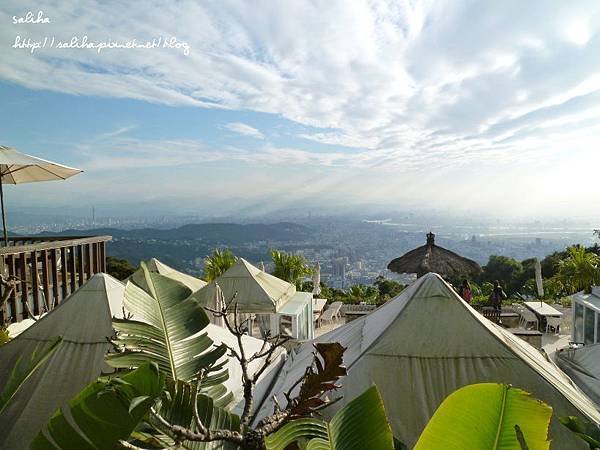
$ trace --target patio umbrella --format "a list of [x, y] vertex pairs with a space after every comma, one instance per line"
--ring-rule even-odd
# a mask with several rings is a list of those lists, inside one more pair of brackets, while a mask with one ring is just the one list
[[2, 220], [4, 236], [4, 244], [8, 245], [7, 231], [3, 193], [3, 184], [16, 184], [45, 181], [58, 180], [64, 180], [83, 171], [82, 170], [66, 166], [45, 160], [19, 152], [13, 148], [0, 145], [0, 201], [2, 213]]
[[314, 270], [313, 277], [313, 292], [314, 296], [316, 296], [320, 295], [321, 291], [320, 284], [320, 265], [318, 261], [317, 263]]
[[537, 290], [538, 296], [540, 299], [540, 303], [542, 303], [542, 299], [544, 295], [543, 283], [542, 274], [541, 264], [539, 260], [536, 258], [535, 263], [535, 279]]

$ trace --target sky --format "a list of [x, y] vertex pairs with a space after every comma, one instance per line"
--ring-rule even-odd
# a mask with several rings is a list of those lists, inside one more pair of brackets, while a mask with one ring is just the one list
[[[3, 0], [0, 6], [0, 143], [23, 152], [83, 169], [84, 173], [63, 182], [6, 186], [7, 205], [26, 211], [95, 206], [100, 214], [264, 214], [294, 208], [332, 212], [372, 207], [402, 210], [425, 208], [515, 218], [583, 217], [597, 215], [600, 121], [600, 3], [596, 1], [334, 1], [142, 1], [24, 1]], [[18, 23], [31, 11], [34, 23]]]

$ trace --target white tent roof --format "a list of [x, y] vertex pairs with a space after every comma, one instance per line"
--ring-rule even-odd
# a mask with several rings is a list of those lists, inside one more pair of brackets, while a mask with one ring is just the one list
[[152, 258], [145, 262], [149, 270], [160, 274], [180, 282], [189, 288], [193, 293], [206, 286], [206, 282], [200, 279], [176, 270], [154, 258]]
[[56, 350], [50, 357], [26, 382], [10, 405], [0, 416], [0, 448], [16, 450], [29, 448], [30, 443], [57, 408], [65, 404], [89, 383], [100, 375], [102, 370], [109, 369], [104, 362], [104, 356], [110, 347], [107, 338], [113, 335], [108, 297], [112, 278], [105, 274], [96, 274], [66, 300], [35, 323], [13, 340], [0, 347], [0, 387], [5, 386], [14, 365], [20, 357], [28, 358], [40, 342], [49, 342], [58, 336], [62, 336], [62, 341]]
[[56, 180], [63, 180], [81, 172], [81, 170], [45, 160], [19, 152], [16, 149], [0, 145], [0, 163], [1, 183], [6, 184], [16, 184], [32, 182]]
[[[179, 271], [163, 263], [154, 257], [144, 262], [148, 269], [152, 272], [158, 273], [168, 278], [178, 281], [186, 286], [194, 293], [208, 284], [205, 281]], [[144, 286], [145, 282], [142, 269], [140, 268], [127, 279], [132, 279], [139, 285]]]
[[575, 349], [565, 349], [556, 353], [558, 366], [573, 379], [573, 380], [600, 408], [600, 343]]
[[195, 296], [203, 305], [214, 308], [215, 290], [216, 283], [222, 289], [225, 301], [229, 301], [237, 294], [236, 300], [240, 311], [245, 312], [270, 313], [275, 312], [296, 293], [296, 289], [294, 285], [262, 271], [240, 257], [233, 266], [215, 280], [199, 291]]
[[500, 327], [485, 319], [460, 298], [437, 274], [427, 274], [418, 280], [397, 297], [369, 315], [351, 322], [299, 347], [286, 361], [273, 386], [265, 397], [255, 420], [261, 419], [272, 411], [271, 396], [276, 395], [283, 406], [286, 402], [283, 395], [300, 377], [313, 358], [313, 342], [340, 342], [345, 348], [344, 361], [349, 373], [341, 382], [340, 394], [344, 397], [325, 414], [330, 414], [365, 391], [371, 384], [376, 384], [382, 395], [394, 435], [411, 448], [440, 403], [452, 392], [465, 385], [482, 382], [495, 382], [508, 383], [532, 393], [536, 397], [549, 403], [555, 411], [550, 433], [557, 448], [582, 449], [588, 448], [555, 420], [558, 415], [580, 415], [600, 424], [600, 414], [591, 401], [552, 363], [546, 360], [539, 351]]

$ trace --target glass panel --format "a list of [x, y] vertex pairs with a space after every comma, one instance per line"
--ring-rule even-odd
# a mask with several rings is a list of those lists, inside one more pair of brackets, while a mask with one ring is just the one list
[[292, 336], [292, 316], [285, 315], [281, 315], [280, 317], [279, 315], [280, 327], [280, 333], [281, 335]]
[[589, 308], [585, 308], [585, 324], [584, 341], [586, 345], [594, 343], [595, 323], [595, 311]]
[[596, 313], [596, 325], [597, 329], [596, 334], [596, 343], [599, 343], [600, 341], [600, 313]]
[[583, 314], [584, 308], [582, 304], [575, 302], [575, 315], [573, 323], [574, 323], [574, 338], [575, 342], [583, 342], [583, 331], [584, 327], [583, 320]]

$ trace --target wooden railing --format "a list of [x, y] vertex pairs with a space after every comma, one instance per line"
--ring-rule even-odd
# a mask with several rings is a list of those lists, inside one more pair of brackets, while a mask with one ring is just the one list
[[11, 237], [7, 246], [0, 247], [0, 273], [4, 281], [0, 286], [0, 300], [6, 299], [0, 306], [0, 325], [12, 322], [17, 322], [32, 315], [36, 316], [53, 308], [64, 300], [96, 273], [106, 271], [106, 242], [111, 240], [111, 236], [75, 237]]

